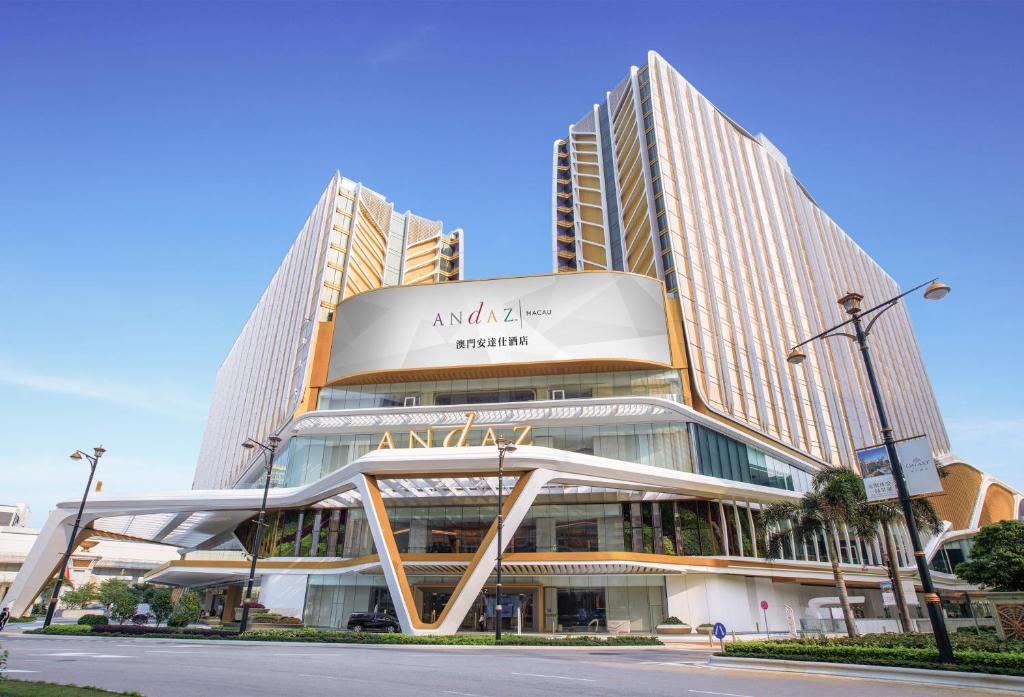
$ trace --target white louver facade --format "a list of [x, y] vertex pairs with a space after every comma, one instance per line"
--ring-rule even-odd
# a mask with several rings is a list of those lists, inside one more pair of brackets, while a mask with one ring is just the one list
[[292, 417], [307, 386], [309, 360], [317, 324], [328, 319], [339, 302], [358, 293], [388, 285], [431, 283], [461, 279], [460, 247], [461, 229], [445, 235], [442, 222], [424, 219], [409, 212], [399, 213], [383, 196], [335, 172], [239, 334], [217, 374], [206, 428], [193, 481], [194, 488], [215, 488], [232, 486], [253, 455], [239, 446], [249, 436], [262, 441]]
[[[808, 361], [797, 369], [785, 363], [788, 347], [846, 319], [836, 300], [851, 290], [863, 294], [866, 307], [899, 293], [898, 284], [824, 212], [794, 175], [782, 153], [762, 135], [753, 136], [715, 107], [659, 55], [651, 51], [646, 65], [631, 69], [630, 75], [554, 144], [553, 263], [556, 271], [616, 269], [658, 277], [679, 303], [696, 397], [709, 410], [824, 462], [851, 466], [856, 449], [879, 442], [868, 386], [853, 342], [835, 340], [810, 347]], [[950, 456], [949, 440], [907, 314], [902, 304], [885, 315], [872, 332], [878, 370], [898, 439], [927, 433], [937, 458]]]

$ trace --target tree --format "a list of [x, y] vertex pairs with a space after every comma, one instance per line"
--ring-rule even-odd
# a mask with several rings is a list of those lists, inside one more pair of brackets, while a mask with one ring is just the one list
[[98, 601], [109, 609], [113, 604], [126, 590], [132, 592], [130, 585], [126, 582], [115, 578], [108, 578], [100, 584], [98, 592]]
[[75, 589], [68, 590], [61, 594], [60, 599], [61, 605], [66, 608], [75, 609], [80, 609], [98, 598], [99, 591], [97, 585], [93, 580]]
[[133, 616], [136, 612], [138, 604], [138, 596], [131, 587], [126, 584], [121, 589], [117, 591], [110, 606], [109, 613], [111, 618], [122, 624]]
[[976, 584], [997, 592], [1015, 592], [1024, 591], [1024, 521], [1016, 520], [1006, 520], [983, 527], [975, 536], [970, 551], [970, 559], [957, 565], [953, 573], [967, 582]]
[[181, 596], [176, 604], [174, 605], [174, 609], [168, 621], [169, 626], [183, 627], [193, 623], [198, 622], [201, 611], [201, 603], [198, 594], [193, 591], [186, 591]]
[[780, 558], [783, 548], [783, 540], [792, 534], [797, 543], [817, 546], [817, 540], [822, 536], [826, 543], [835, 583], [849, 636], [855, 638], [858, 634], [836, 543], [836, 527], [844, 524], [852, 530], [862, 527], [866, 498], [862, 478], [852, 471], [844, 468], [827, 468], [817, 472], [813, 478], [811, 490], [796, 504], [788, 502], [772, 504], [765, 508], [762, 515], [766, 528], [773, 531], [769, 536], [765, 558], [770, 560]]
[[[865, 507], [864, 513], [855, 529], [858, 535], [867, 540], [878, 538], [881, 527], [881, 538], [886, 550], [886, 559], [893, 584], [893, 591], [897, 602], [903, 632], [911, 632], [913, 627], [908, 605], [903, 590], [896, 545], [892, 530], [893, 526], [904, 520], [902, 508], [898, 501], [882, 501]], [[916, 527], [923, 537], [937, 534], [943, 530], [943, 522], [929, 498], [916, 498], [911, 501], [911, 507]]]
[[158, 625], [167, 621], [173, 613], [174, 607], [172, 592], [170, 588], [159, 588], [154, 591], [149, 600], [150, 610], [154, 616]]
[[139, 597], [134, 587], [127, 582], [115, 578], [111, 578], [102, 582], [99, 587], [98, 598], [99, 602], [106, 606], [109, 616], [117, 621], [122, 622], [134, 615], [139, 601]]

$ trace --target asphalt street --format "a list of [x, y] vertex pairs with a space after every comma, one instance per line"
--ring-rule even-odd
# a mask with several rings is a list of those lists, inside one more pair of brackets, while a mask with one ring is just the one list
[[4, 636], [1, 647], [9, 652], [8, 677], [139, 691], [148, 697], [222, 697], [356, 695], [388, 697], [560, 697], [633, 697], [860, 697], [964, 697], [979, 695], [979, 691], [856, 679], [720, 668], [707, 665], [708, 650], [659, 648], [497, 648], [275, 644], [111, 638]]

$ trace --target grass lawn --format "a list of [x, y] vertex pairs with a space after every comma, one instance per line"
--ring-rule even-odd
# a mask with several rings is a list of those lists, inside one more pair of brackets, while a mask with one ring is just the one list
[[0, 678], [0, 697], [89, 697], [120, 696], [143, 697], [140, 693], [135, 692], [127, 693], [109, 691], [91, 687], [82, 687], [78, 686]]

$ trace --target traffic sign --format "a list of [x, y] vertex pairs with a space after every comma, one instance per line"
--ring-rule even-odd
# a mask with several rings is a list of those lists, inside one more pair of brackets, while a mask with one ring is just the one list
[[724, 639], [727, 633], [725, 625], [719, 622], [715, 623], [712, 632], [714, 637], [720, 640]]

